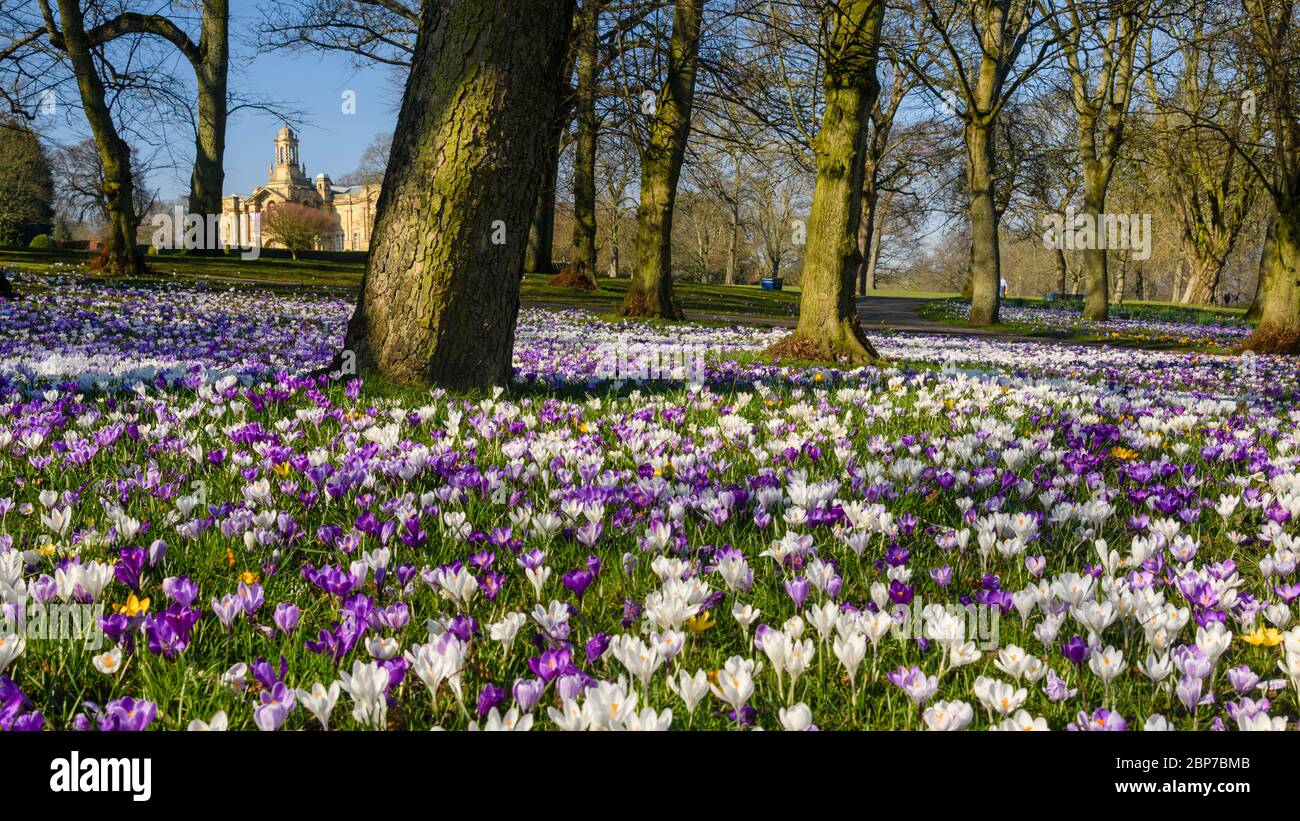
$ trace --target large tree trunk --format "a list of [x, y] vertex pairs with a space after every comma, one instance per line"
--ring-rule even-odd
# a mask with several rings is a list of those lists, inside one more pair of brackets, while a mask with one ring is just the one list
[[378, 204], [374, 238], [358, 304], [349, 325], [345, 347], [355, 353], [357, 366], [405, 383], [434, 383], [458, 389], [505, 384], [511, 377], [515, 323], [519, 306], [519, 276], [531, 212], [547, 161], [548, 131], [558, 106], [571, 14], [571, 2], [519, 3], [515, 0], [454, 0], [448, 3], [426, 3], [387, 171]]
[[690, 129], [698, 60], [701, 24], [705, 0], [676, 0], [666, 82], [658, 99], [641, 165], [641, 197], [638, 212], [635, 271], [619, 313], [625, 316], [677, 318], [681, 315], [673, 297], [671, 266], [671, 235], [677, 187]]
[[969, 218], [972, 236], [970, 260], [971, 310], [970, 318], [972, 323], [982, 325], [998, 323], [999, 317], [1000, 293], [1000, 255], [998, 229], [999, 217], [995, 195], [995, 126], [972, 121], [966, 124], [965, 134], [967, 152], [967, 176], [969, 203]]
[[577, 51], [577, 79], [575, 109], [577, 130], [573, 183], [575, 216], [572, 240], [573, 249], [571, 262], [581, 276], [594, 280], [597, 261], [596, 162], [598, 143], [598, 125], [596, 113], [599, 49], [599, 2], [595, 0], [583, 0]]
[[1252, 311], [1258, 308], [1259, 325], [1243, 347], [1261, 353], [1300, 353], [1300, 198], [1293, 197], [1280, 212], [1271, 233], [1273, 241], [1265, 243], [1265, 256], [1261, 266], [1261, 277]]
[[854, 296], [854, 287], [862, 254], [858, 246], [870, 115], [879, 92], [876, 64], [884, 5], [880, 0], [850, 0], [839, 5], [831, 35], [831, 49], [824, 86], [825, 106], [821, 127], [815, 141], [817, 175], [809, 222], [801, 285], [800, 315], [794, 335], [775, 345], [772, 351], [819, 359], [864, 363], [880, 358], [863, 332]]
[[130, 147], [119, 135], [106, 99], [105, 88], [97, 70], [86, 30], [79, 0], [58, 0], [62, 34], [62, 45], [74, 72], [83, 108], [99, 151], [103, 174], [103, 189], [109, 212], [109, 222], [106, 246], [94, 264], [98, 269], [111, 275], [137, 275], [145, 272], [145, 265], [136, 243], [138, 217], [135, 210]]
[[[200, 40], [198, 46], [199, 60], [195, 65], [198, 96], [198, 117], [194, 158], [189, 197], [189, 209], [192, 214], [221, 216], [222, 210], [222, 192], [224, 181], [224, 154], [228, 109], [227, 93], [229, 58], [229, 0], [205, 0], [203, 5]], [[207, 250], [218, 252], [222, 250], [216, 237], [209, 239]]]

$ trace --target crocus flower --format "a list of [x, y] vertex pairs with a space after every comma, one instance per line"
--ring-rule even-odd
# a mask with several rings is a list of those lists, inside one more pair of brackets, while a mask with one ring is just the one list
[[287, 602], [281, 602], [276, 605], [274, 612], [273, 619], [276, 626], [283, 634], [288, 635], [294, 632], [298, 624], [300, 616], [299, 607]]

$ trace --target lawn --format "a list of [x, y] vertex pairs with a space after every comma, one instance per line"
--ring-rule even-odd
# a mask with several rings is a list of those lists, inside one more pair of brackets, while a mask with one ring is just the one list
[[863, 369], [778, 365], [756, 355], [783, 331], [602, 321], [588, 312], [527, 309], [520, 314], [512, 385], [466, 395], [382, 382], [307, 376], [335, 352], [351, 305], [345, 293], [198, 288], [192, 283], [56, 282], [21, 273], [24, 301], [0, 304], [0, 722], [2, 729], [727, 729], [1294, 729], [1300, 709], [1300, 628], [1295, 627], [1300, 541], [1300, 378], [1294, 360], [902, 335], [872, 337], [891, 364]]
[[[152, 273], [140, 282], [184, 281], [250, 285], [272, 288], [355, 288], [360, 285], [364, 263], [262, 258], [245, 262], [236, 256], [202, 257], [169, 254], [147, 258]], [[762, 290], [758, 285], [709, 285], [677, 281], [673, 287], [682, 308], [692, 317], [725, 319], [748, 316], [764, 319], [789, 319], [797, 317], [800, 289], [796, 286], [777, 291]], [[619, 307], [629, 285], [629, 279], [599, 278], [597, 292], [549, 287], [546, 275], [524, 275], [520, 293], [524, 303], [579, 308], [605, 314], [613, 313]], [[29, 272], [45, 272], [53, 264], [82, 270], [94, 255], [80, 251], [46, 252], [0, 249], [0, 265]], [[939, 298], [953, 294], [885, 290], [873, 292], [873, 296]]]

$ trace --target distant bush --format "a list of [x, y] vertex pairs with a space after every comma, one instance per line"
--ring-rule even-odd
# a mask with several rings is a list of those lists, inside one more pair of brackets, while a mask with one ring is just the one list
[[29, 244], [29, 249], [36, 250], [54, 250], [57, 246], [51, 235], [42, 233], [33, 237]]

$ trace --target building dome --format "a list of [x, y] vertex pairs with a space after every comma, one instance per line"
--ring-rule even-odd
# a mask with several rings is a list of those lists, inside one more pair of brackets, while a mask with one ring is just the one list
[[278, 132], [276, 136], [276, 141], [295, 139], [296, 136], [291, 128], [286, 123]]

